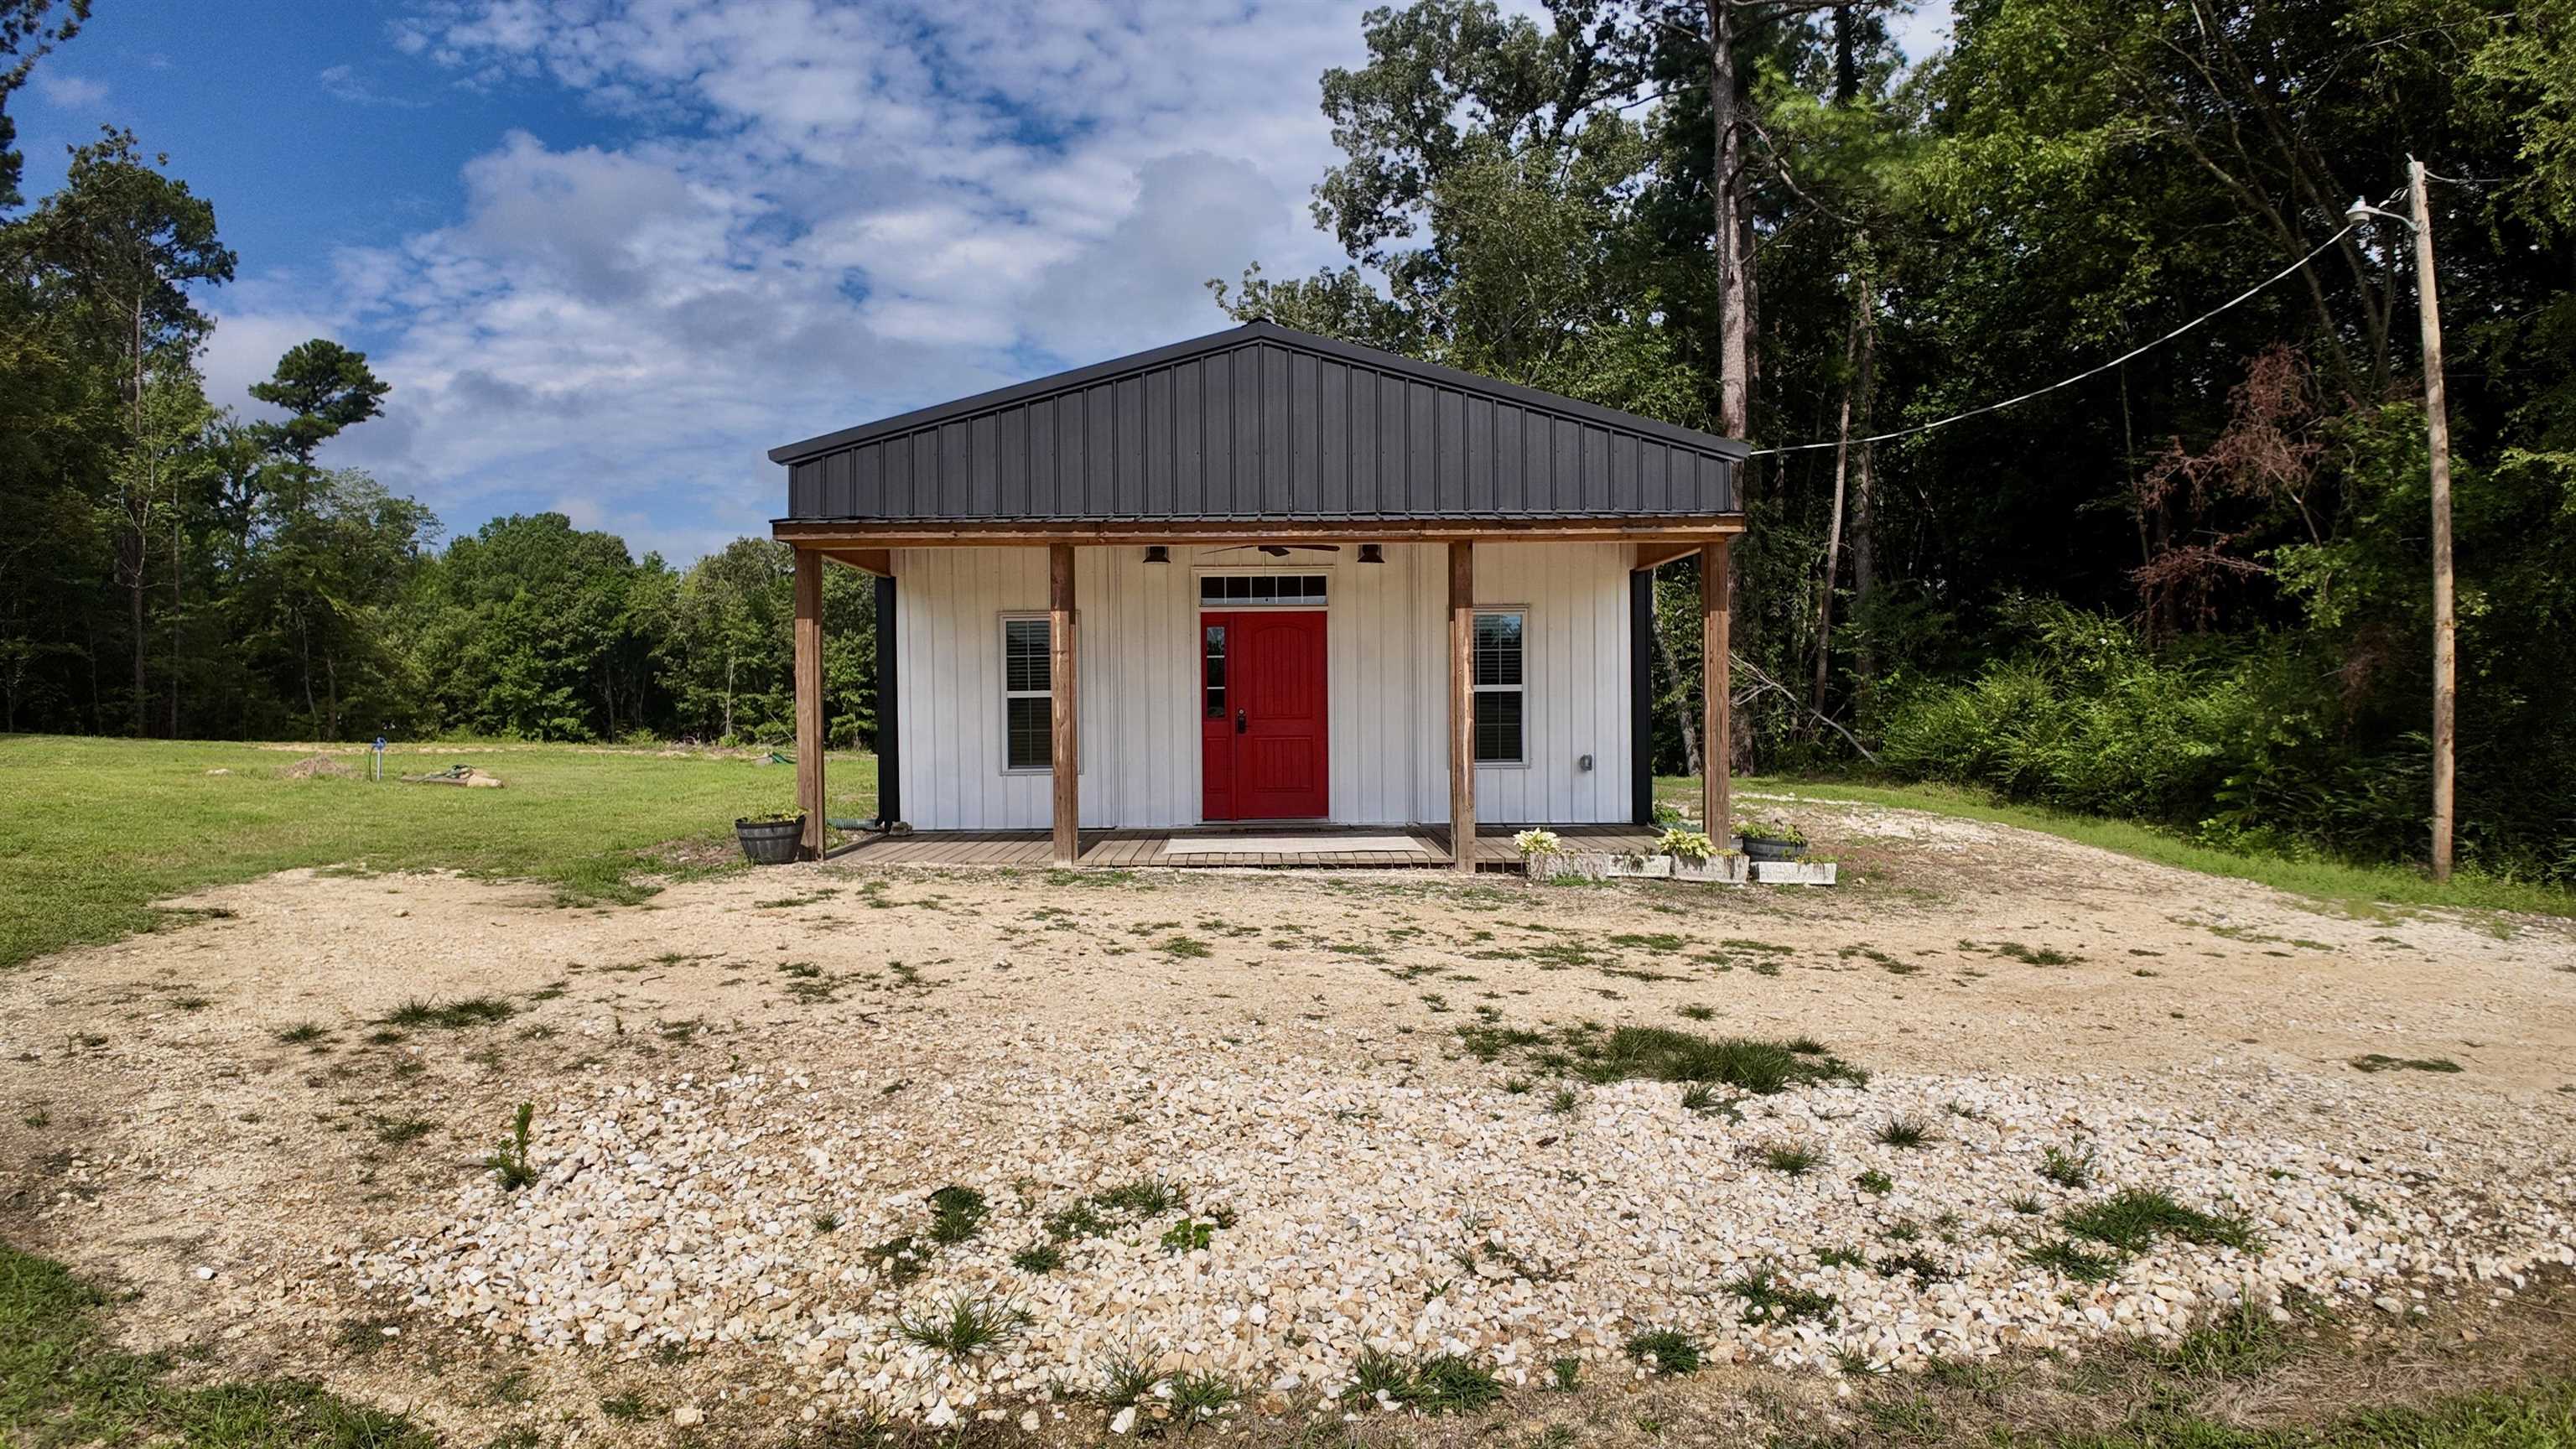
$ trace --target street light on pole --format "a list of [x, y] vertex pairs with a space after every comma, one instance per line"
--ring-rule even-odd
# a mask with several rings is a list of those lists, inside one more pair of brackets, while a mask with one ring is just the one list
[[2433, 752], [2431, 867], [2435, 881], [2447, 881], [2452, 870], [2455, 781], [2455, 614], [2452, 558], [2449, 445], [2433, 247], [2429, 212], [2426, 167], [2410, 156], [2408, 165], [2410, 216], [2385, 211], [2358, 197], [2345, 214], [2356, 227], [2374, 216], [2400, 222], [2412, 232], [2418, 279], [2418, 301], [2430, 465], [2434, 623]]

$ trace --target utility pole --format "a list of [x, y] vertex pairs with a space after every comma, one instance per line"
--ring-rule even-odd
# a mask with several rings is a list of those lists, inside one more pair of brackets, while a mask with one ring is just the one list
[[2456, 665], [2449, 443], [2433, 244], [2425, 165], [2410, 157], [2409, 179], [2414, 238], [2429, 453], [2433, 587], [2433, 745], [2431, 870], [2436, 882], [2447, 881], [2452, 871], [2455, 799]]
[[2428, 437], [2433, 587], [2433, 684], [2431, 870], [2435, 882], [2447, 881], [2452, 873], [2456, 772], [2456, 632], [2450, 489], [2450, 455], [2437, 289], [2426, 166], [2411, 156], [2408, 163], [2409, 216], [2398, 216], [2356, 199], [2345, 215], [2356, 226], [2375, 215], [2405, 223], [2412, 232], [2418, 280], [2418, 304]]

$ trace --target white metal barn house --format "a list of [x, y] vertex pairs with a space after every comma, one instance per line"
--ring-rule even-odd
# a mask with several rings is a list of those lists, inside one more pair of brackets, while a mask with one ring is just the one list
[[[1727, 549], [1741, 528], [1738, 442], [1256, 321], [1242, 327], [772, 449], [789, 474], [788, 509], [772, 532], [796, 550], [799, 787], [809, 854], [824, 848], [820, 569], [834, 563], [878, 576], [880, 816], [913, 832], [856, 846], [883, 859], [1101, 864], [1450, 862], [1462, 870], [1504, 857], [1511, 827], [1635, 831], [1652, 819], [1645, 705], [1650, 569], [1688, 552], [1702, 553], [1710, 737], [1724, 738]], [[1710, 771], [1708, 820], [1726, 818], [1723, 767]]]

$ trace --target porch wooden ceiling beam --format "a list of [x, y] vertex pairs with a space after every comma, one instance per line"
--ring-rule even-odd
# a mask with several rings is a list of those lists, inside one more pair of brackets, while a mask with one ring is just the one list
[[1666, 562], [1696, 553], [1704, 546], [1705, 538], [1656, 542], [1640, 542], [1635, 547], [1635, 555], [1631, 566], [1632, 571], [1650, 569]]
[[879, 577], [893, 577], [893, 572], [889, 548], [823, 548], [815, 550], [824, 558]]
[[1080, 546], [1205, 543], [1390, 542], [1629, 542], [1683, 545], [1683, 551], [1745, 531], [1742, 518], [1697, 519], [1665, 525], [1627, 521], [1531, 520], [1296, 523], [1292, 522], [1153, 522], [1078, 524], [905, 523], [889, 521], [782, 520], [772, 523], [773, 538], [842, 553], [910, 547], [1070, 544]]

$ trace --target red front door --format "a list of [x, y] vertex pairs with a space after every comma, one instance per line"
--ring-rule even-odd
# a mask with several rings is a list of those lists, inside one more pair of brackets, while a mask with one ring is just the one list
[[1202, 612], [1203, 819], [1210, 820], [1316, 819], [1328, 815], [1325, 612], [1308, 610]]

